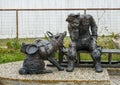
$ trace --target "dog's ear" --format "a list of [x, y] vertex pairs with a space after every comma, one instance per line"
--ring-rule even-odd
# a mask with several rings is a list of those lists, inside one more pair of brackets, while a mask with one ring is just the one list
[[22, 44], [22, 46], [25, 46], [26, 45], [23, 41]]
[[64, 35], [66, 36], [67, 35], [67, 31], [64, 31], [63, 34]]
[[21, 50], [21, 52], [26, 54], [26, 47], [30, 44], [27, 44], [23, 42], [21, 46], [20, 52]]

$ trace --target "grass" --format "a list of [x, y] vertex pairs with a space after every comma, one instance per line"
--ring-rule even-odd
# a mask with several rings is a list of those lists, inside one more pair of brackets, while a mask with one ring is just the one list
[[23, 60], [25, 55], [20, 53], [19, 48], [20, 50], [21, 45], [20, 45], [19, 41], [18, 41], [15, 39], [11, 40], [8, 40], [4, 41], [6, 40], [3, 41], [2, 39], [1, 43], [0, 47], [1, 45], [0, 50], [0, 63], [5, 63], [10, 62]]
[[23, 39], [17, 39], [19, 40], [15, 39], [0, 39], [0, 64], [3, 63], [12, 62], [16, 61], [20, 61], [24, 59], [25, 58], [25, 54], [20, 53], [20, 49], [22, 41], [23, 42], [28, 43], [32, 43], [33, 42], [37, 39], [34, 38], [30, 39], [21, 38]]
[[19, 51], [15, 51], [11, 53], [0, 53], [0, 63], [4, 63], [18, 61], [23, 60], [25, 55], [21, 54]]
[[[30, 39], [26, 39], [22, 38], [24, 39], [18, 39], [20, 40], [14, 39], [0, 39], [0, 63], [4, 63], [18, 61], [23, 60], [25, 58], [25, 54], [20, 53], [20, 49], [21, 45], [22, 42], [29, 43], [31, 43], [35, 41], [36, 39], [37, 38], [32, 39], [34, 38]], [[115, 46], [112, 42], [112, 38], [110, 37], [99, 37], [97, 41], [98, 43], [98, 45], [102, 46], [104, 48], [116, 48]], [[92, 60], [90, 54], [82, 53], [81, 54], [81, 59], [84, 60]], [[69, 47], [70, 38], [68, 37], [67, 36], [64, 40], [64, 43], [65, 47]], [[120, 61], [120, 57], [119, 57], [120, 55], [115, 54], [112, 56], [114, 56], [112, 60], [119, 61]], [[108, 59], [107, 54], [103, 54], [102, 56], [102, 60], [106, 61]], [[58, 55], [56, 52], [56, 56], [58, 57]]]

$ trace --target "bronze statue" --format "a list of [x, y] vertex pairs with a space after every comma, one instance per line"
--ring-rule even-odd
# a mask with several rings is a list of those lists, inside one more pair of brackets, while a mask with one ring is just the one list
[[56, 51], [61, 49], [62, 51], [63, 45], [63, 39], [65, 38], [66, 34], [66, 32], [55, 34], [57, 35], [53, 35], [51, 32], [47, 32], [47, 33], [50, 38], [49, 40], [41, 39], [42, 40], [37, 40], [32, 44], [27, 44], [23, 43], [21, 48], [21, 52], [25, 53], [26, 54], [26, 58], [23, 63], [23, 66], [19, 71], [20, 74], [40, 74], [45, 73], [49, 73], [53, 72], [51, 70], [47, 70], [45, 69], [45, 65], [44, 60], [48, 60], [49, 61], [58, 68], [59, 71], [63, 71], [64, 69], [65, 68], [61, 67], [55, 58], [55, 52], [58, 52]]
[[94, 64], [96, 72], [101, 72], [103, 71], [101, 65], [101, 47], [97, 46], [97, 41], [96, 43], [97, 35], [97, 29], [98, 29], [96, 24], [92, 16], [90, 15], [84, 14], [86, 15], [75, 14], [71, 13], [73, 14], [69, 14], [66, 20], [68, 23], [68, 30], [70, 35], [71, 41], [71, 42], [68, 49], [68, 66], [66, 71], [71, 72], [74, 70], [74, 66], [76, 54], [76, 51], [83, 50], [85, 50], [91, 52], [91, 54]]
[[[22, 74], [39, 74], [50, 73], [53, 71], [49, 70], [46, 70], [45, 68], [45, 64], [43, 60], [39, 55], [38, 50], [37, 52], [38, 48], [36, 45], [32, 44], [28, 44], [22, 43], [21, 52], [25, 53], [26, 54], [26, 58], [25, 58], [23, 63], [23, 67], [19, 69], [19, 73]], [[33, 51], [29, 52], [29, 49], [32, 48], [31, 50]]]

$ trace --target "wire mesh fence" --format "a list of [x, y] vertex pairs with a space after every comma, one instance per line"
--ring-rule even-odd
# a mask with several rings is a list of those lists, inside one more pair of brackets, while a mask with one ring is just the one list
[[[120, 24], [120, 9], [100, 9], [25, 9], [27, 10], [22, 9], [18, 9], [8, 10], [10, 9], [2, 10], [1, 8], [0, 13], [0, 38], [15, 38], [17, 35], [19, 39], [20, 38], [29, 38], [44, 37], [44, 35], [46, 31], [50, 31], [53, 33], [61, 32], [66, 31], [67, 31], [67, 24], [66, 19], [68, 14], [72, 13], [89, 14], [93, 16], [98, 26], [98, 34], [101, 35], [109, 35], [112, 33], [120, 33], [120, 28], [119, 30]], [[16, 12], [18, 12], [18, 16], [17, 17]], [[19, 19], [16, 19], [17, 18]]]
[[16, 37], [16, 18], [15, 20], [16, 16], [15, 18], [16, 14], [15, 16], [15, 11], [0, 11], [0, 38], [11, 38]]

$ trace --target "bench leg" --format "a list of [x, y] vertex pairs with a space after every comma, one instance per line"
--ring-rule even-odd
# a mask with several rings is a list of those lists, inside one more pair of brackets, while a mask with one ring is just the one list
[[76, 57], [77, 61], [77, 65], [79, 65], [80, 61], [80, 52], [77, 52], [77, 59]]
[[58, 57], [59, 60], [58, 61], [60, 65], [63, 61], [63, 57], [64, 55], [62, 51], [59, 51], [59, 59]]
[[108, 59], [109, 65], [110, 67], [112, 60], [112, 54], [110, 53], [108, 55]]

